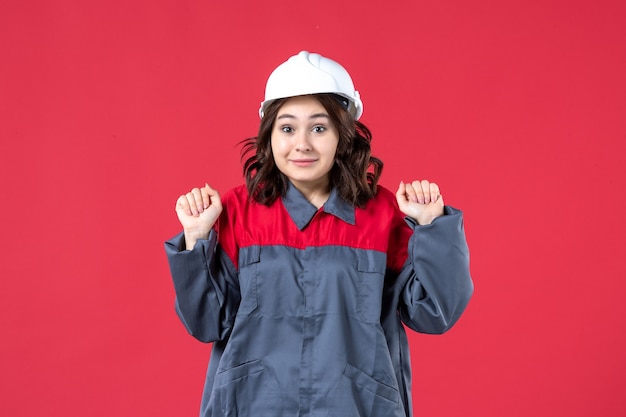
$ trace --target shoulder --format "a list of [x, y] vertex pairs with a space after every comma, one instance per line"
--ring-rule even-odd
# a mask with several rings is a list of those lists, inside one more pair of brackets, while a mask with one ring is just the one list
[[247, 204], [250, 199], [245, 183], [230, 189], [224, 193], [221, 197], [223, 203], [227, 205], [238, 205]]
[[395, 194], [385, 187], [378, 184], [376, 194], [372, 200], [368, 203], [368, 207], [372, 205], [378, 208], [386, 207], [394, 211], [398, 208], [397, 201]]
[[230, 213], [230, 215], [234, 216], [238, 213], [257, 213], [275, 209], [277, 205], [278, 200], [269, 206], [265, 206], [254, 199], [249, 193], [245, 184], [243, 184], [230, 189], [221, 196], [222, 203], [224, 207], [224, 211]]
[[396, 200], [395, 194], [384, 186], [378, 185], [377, 188], [377, 192], [375, 198], [378, 198], [387, 201], [391, 201], [395, 202]]
[[395, 194], [385, 187], [378, 185], [375, 196], [369, 200], [363, 209], [357, 209], [357, 212], [361, 212], [361, 215], [371, 217], [380, 221], [384, 219], [389, 219], [395, 217], [400, 213]]

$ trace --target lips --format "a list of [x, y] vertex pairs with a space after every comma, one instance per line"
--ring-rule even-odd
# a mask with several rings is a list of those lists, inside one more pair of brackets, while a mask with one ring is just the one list
[[291, 161], [294, 165], [302, 167], [310, 166], [311, 165], [317, 161], [316, 159], [306, 158], [303, 158], [299, 159], [292, 159]]

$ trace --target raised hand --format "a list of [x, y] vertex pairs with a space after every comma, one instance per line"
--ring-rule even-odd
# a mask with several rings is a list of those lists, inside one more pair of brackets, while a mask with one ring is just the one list
[[178, 218], [184, 230], [186, 245], [186, 249], [192, 249], [197, 240], [208, 238], [211, 229], [219, 217], [222, 210], [222, 205], [219, 193], [207, 184], [201, 188], [195, 188], [186, 194], [179, 196], [176, 202], [176, 210]]
[[400, 210], [406, 215], [414, 219], [418, 224], [423, 225], [429, 224], [436, 218], [444, 214], [444, 202], [437, 183], [432, 183], [427, 180], [417, 180], [410, 183], [401, 182], [398, 189], [396, 196]]

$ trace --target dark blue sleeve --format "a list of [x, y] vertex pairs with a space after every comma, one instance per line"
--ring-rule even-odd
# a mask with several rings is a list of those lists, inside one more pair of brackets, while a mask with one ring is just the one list
[[474, 289], [469, 267], [469, 252], [465, 237], [462, 212], [446, 205], [444, 215], [437, 218], [430, 224], [421, 226], [408, 219], [407, 223], [413, 228], [413, 234], [409, 240], [407, 261], [398, 278], [398, 284], [402, 286], [398, 308], [402, 321], [410, 328], [421, 333], [439, 334], [449, 330], [459, 318], [469, 302]]
[[184, 234], [180, 234], [165, 243], [165, 248], [176, 293], [176, 312], [190, 334], [202, 342], [212, 342], [228, 338], [233, 326], [234, 320], [240, 301], [240, 293], [236, 269], [228, 257], [223, 252], [217, 242], [217, 233], [213, 230], [207, 240], [199, 240], [191, 251], [185, 250]]

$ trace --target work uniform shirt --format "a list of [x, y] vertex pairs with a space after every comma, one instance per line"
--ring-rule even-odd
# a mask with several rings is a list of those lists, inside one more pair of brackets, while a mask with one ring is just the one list
[[410, 356], [403, 324], [419, 332], [442, 333], [454, 324], [467, 304], [473, 289], [469, 271], [469, 258], [460, 211], [445, 206], [445, 214], [429, 225], [420, 226], [403, 217], [391, 192], [381, 187], [364, 208], [355, 208], [332, 190], [328, 201], [318, 210], [291, 183], [286, 194], [269, 206], [258, 204], [250, 198], [244, 185], [223, 195], [223, 212], [208, 239], [198, 241], [192, 251], [186, 251], [182, 233], [165, 244], [176, 293], [176, 311], [191, 335], [204, 342], [214, 342], [202, 400], [201, 417], [260, 417], [305, 416], [318, 417], [405, 417], [411, 415]]

